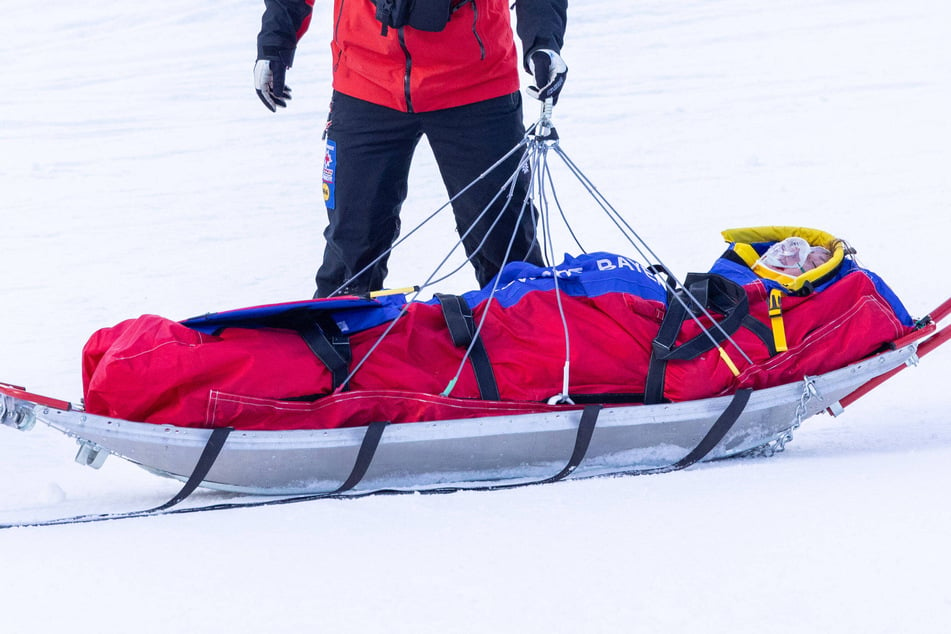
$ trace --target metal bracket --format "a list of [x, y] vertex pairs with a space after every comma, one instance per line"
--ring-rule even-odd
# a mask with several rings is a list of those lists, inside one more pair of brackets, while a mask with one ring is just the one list
[[6, 395], [0, 395], [0, 424], [10, 426], [22, 431], [29, 431], [35, 424], [35, 415], [31, 406], [23, 404], [13, 397]]
[[93, 442], [86, 440], [76, 440], [80, 447], [75, 459], [77, 463], [96, 469], [100, 468], [110, 453], [99, 445]]
[[551, 118], [553, 107], [552, 99], [547, 99], [542, 104], [540, 117], [533, 130], [530, 134], [532, 134], [537, 142], [542, 142], [557, 143], [559, 137], [551, 122]]
[[842, 405], [841, 401], [837, 401], [828, 406], [827, 410], [832, 417], [837, 417], [844, 413], [845, 409]]

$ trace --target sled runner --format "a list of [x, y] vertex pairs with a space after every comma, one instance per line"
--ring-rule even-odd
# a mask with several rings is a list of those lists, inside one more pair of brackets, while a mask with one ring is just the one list
[[[951, 299], [924, 318], [914, 321], [881, 278], [854, 263], [849, 246], [823, 231], [798, 227], [762, 227], [724, 231], [729, 248], [707, 273], [689, 275], [680, 283], [562, 153], [547, 128], [546, 136], [526, 136], [526, 158], [537, 178], [540, 231], [548, 232], [545, 151], [557, 152], [631, 243], [641, 260], [596, 251], [544, 266], [510, 262], [486, 288], [459, 296], [437, 295], [427, 302], [393, 293], [371, 298], [345, 296], [213, 313], [179, 322], [148, 315], [95, 333], [83, 353], [84, 404], [30, 394], [23, 388], [0, 383], [0, 424], [26, 430], [38, 421], [77, 439], [80, 463], [97, 468], [112, 453], [157, 474], [186, 482], [181, 493], [154, 512], [173, 507], [198, 486], [241, 493], [312, 498], [390, 491], [438, 491], [506, 487], [609, 474], [650, 474], [685, 468], [700, 461], [781, 451], [801, 422], [825, 410], [837, 415], [849, 403], [948, 340], [936, 324], [951, 312]], [[439, 269], [414, 291], [433, 285]], [[549, 240], [545, 259], [555, 262]]]

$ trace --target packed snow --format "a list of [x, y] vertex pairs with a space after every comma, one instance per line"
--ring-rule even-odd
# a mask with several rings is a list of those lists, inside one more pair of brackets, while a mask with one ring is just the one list
[[[326, 632], [946, 632], [951, 625], [949, 484], [951, 480], [950, 350], [940, 349], [834, 418], [824, 415], [807, 420], [785, 452], [768, 459], [733, 459], [662, 476], [600, 478], [500, 492], [370, 498], [70, 526], [0, 530], [0, 621], [5, 632]], [[4, 8], [0, 39], [6, 89], [0, 92], [1, 380], [74, 402], [81, 397], [80, 351], [92, 331], [147, 312], [180, 319], [210, 311], [310, 297], [322, 249], [321, 135], [330, 93], [330, 2], [318, 2], [316, 17], [288, 76], [295, 99], [276, 116], [263, 108], [250, 85], [262, 2], [168, 0], [159, 5], [113, 0], [78, 0], [53, 6], [14, 3]], [[589, 0], [571, 4], [564, 56], [571, 70], [554, 118], [564, 149], [675, 273], [706, 269], [723, 248], [720, 230], [781, 223], [820, 228], [847, 239], [859, 252], [860, 262], [883, 276], [917, 317], [949, 296], [947, 244], [951, 228], [951, 44], [951, 4], [937, 0], [650, 0], [634, 3]], [[0, 523], [156, 506], [180, 487], [113, 457], [98, 471], [74, 463], [75, 442], [40, 425], [28, 433], [0, 428]], [[429, 246], [394, 254], [389, 281], [395, 287], [419, 281], [452, 245], [452, 221], [443, 218], [421, 236]], [[441, 205], [445, 197], [432, 157], [420, 148], [402, 221], [410, 227]], [[566, 183], [563, 204], [588, 235], [586, 246], [624, 253], [628, 249], [585, 196]], [[466, 268], [451, 290], [471, 289], [475, 280]], [[196, 502], [227, 500], [224, 494], [199, 490]], [[537, 104], [526, 101], [526, 123], [537, 117]]]

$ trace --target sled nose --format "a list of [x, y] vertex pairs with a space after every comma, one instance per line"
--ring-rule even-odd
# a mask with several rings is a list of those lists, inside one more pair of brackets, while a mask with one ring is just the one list
[[9, 395], [3, 394], [0, 397], [0, 424], [10, 426], [23, 431], [28, 431], [35, 425], [35, 417], [32, 407]]

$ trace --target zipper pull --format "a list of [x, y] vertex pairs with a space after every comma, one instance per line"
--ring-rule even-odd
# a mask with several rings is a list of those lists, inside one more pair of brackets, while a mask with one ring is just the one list
[[381, 36], [386, 36], [388, 33], [389, 24], [395, 5], [395, 0], [377, 0], [377, 10], [375, 16], [382, 24], [381, 32]]

